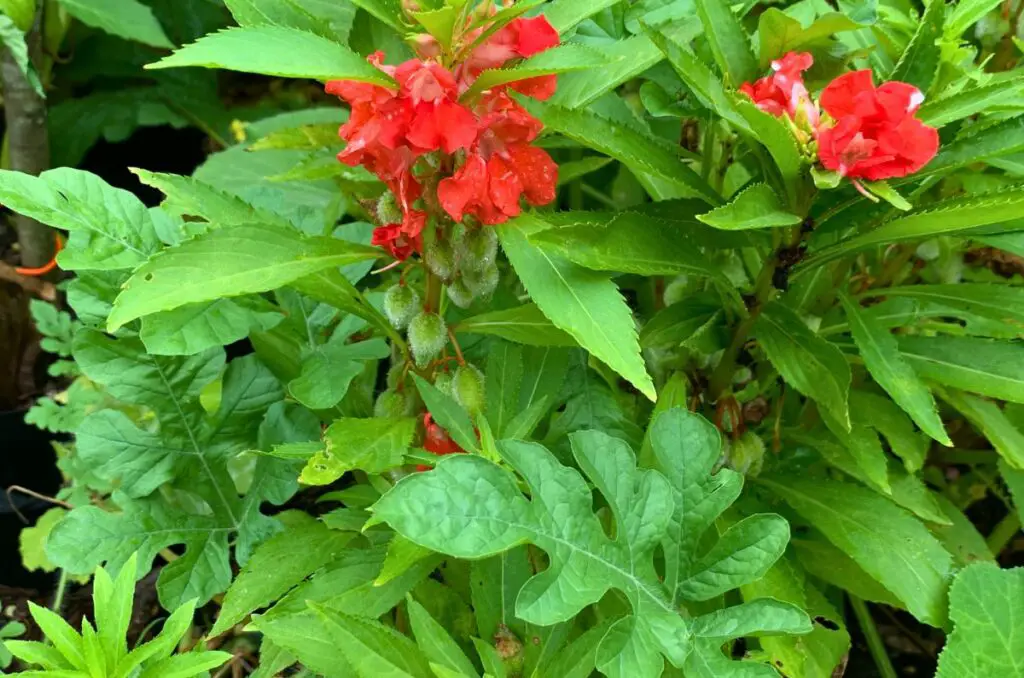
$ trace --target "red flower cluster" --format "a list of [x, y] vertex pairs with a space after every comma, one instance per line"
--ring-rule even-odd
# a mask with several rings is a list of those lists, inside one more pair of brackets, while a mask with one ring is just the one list
[[[404, 259], [422, 248], [421, 233], [429, 216], [419, 201], [423, 192], [423, 177], [413, 172], [417, 159], [435, 151], [451, 156], [460, 150], [466, 154], [462, 165], [438, 184], [439, 205], [458, 222], [468, 213], [484, 224], [498, 224], [519, 213], [521, 196], [535, 206], [553, 201], [558, 168], [545, 151], [531, 146], [542, 125], [500, 87], [482, 94], [471, 108], [458, 100], [483, 70], [503, 66], [510, 60], [527, 57], [559, 44], [558, 34], [543, 16], [530, 19], [516, 19], [497, 31], [451, 71], [433, 59], [412, 59], [397, 67], [384, 65], [382, 52], [370, 56], [369, 61], [396, 81], [398, 89], [351, 81], [329, 81], [326, 90], [351, 104], [350, 120], [338, 132], [348, 142], [338, 159], [352, 166], [363, 165], [387, 184], [402, 212], [402, 223], [384, 224], [375, 230], [373, 244], [386, 247], [397, 259]], [[510, 88], [541, 100], [554, 94], [555, 76], [546, 76], [510, 83]], [[463, 36], [468, 45], [484, 31], [483, 26]], [[421, 43], [424, 52], [435, 51], [429, 38]], [[450, 167], [448, 162], [433, 162], [431, 167]]]
[[905, 176], [922, 169], [938, 151], [938, 132], [914, 117], [924, 97], [918, 89], [906, 83], [892, 81], [875, 88], [870, 70], [851, 72], [838, 77], [823, 89], [819, 103], [827, 118], [819, 122], [819, 113], [808, 95], [802, 79], [802, 72], [814, 64], [811, 54], [790, 53], [772, 65], [775, 73], [752, 84], [744, 84], [740, 90], [751, 98], [759, 108], [776, 116], [788, 115], [800, 126], [806, 120], [817, 141], [820, 160], [823, 166], [853, 180], [862, 179], [873, 181]]
[[[432, 421], [432, 416], [429, 412], [424, 414], [423, 420], [425, 431], [425, 435], [423, 447], [426, 451], [439, 456], [444, 456], [452, 454], [465, 452], [448, 434], [442, 427]], [[417, 470], [422, 471], [429, 470], [430, 467], [425, 465], [418, 465]]]

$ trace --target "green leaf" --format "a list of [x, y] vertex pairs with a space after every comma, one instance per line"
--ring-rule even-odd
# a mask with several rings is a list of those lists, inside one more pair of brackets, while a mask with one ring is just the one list
[[110, 574], [101, 568], [97, 569], [94, 578], [94, 588], [93, 597], [95, 622], [105, 661], [113, 667], [123, 660], [128, 653], [126, 638], [131, 621], [137, 573], [137, 558], [133, 555], [123, 566], [117, 576], [116, 582], [111, 580]]
[[379, 678], [384, 675], [396, 678], [434, 678], [426, 659], [411, 640], [391, 628], [372, 620], [354, 617], [311, 603], [312, 608], [325, 626], [329, 637], [333, 639], [336, 646], [360, 678]]
[[25, 39], [25, 34], [7, 14], [0, 14], [0, 42], [8, 51], [24, 77], [31, 85], [40, 98], [46, 99], [45, 94], [37, 72], [30, 59]]
[[942, 50], [938, 42], [942, 35], [946, 3], [928, 3], [913, 36], [888, 79], [906, 82], [913, 85], [923, 92], [928, 92], [937, 74], [942, 56]]
[[[606, 94], [652, 67], [665, 58], [648, 36], [639, 35], [601, 45], [601, 51], [609, 60], [608, 65], [601, 68], [569, 73], [559, 77], [558, 88], [551, 102], [569, 109], [574, 109], [590, 105]], [[565, 167], [563, 163], [560, 167], [560, 175]]]
[[252, 332], [270, 330], [285, 318], [273, 305], [258, 296], [233, 299], [224, 298], [180, 307], [171, 311], [148, 315], [142, 319], [140, 336], [149, 353], [156, 355], [190, 355], [200, 353], [210, 348], [228, 345], [245, 338]]
[[730, 203], [696, 217], [702, 222], [716, 228], [726, 230], [739, 230], [756, 229], [795, 225], [801, 223], [802, 219], [784, 209], [774, 191], [765, 184], [756, 184], [740, 192]]
[[131, 167], [131, 171], [144, 184], [160, 190], [166, 197], [162, 206], [167, 209], [183, 216], [200, 217], [220, 227], [231, 225], [242, 225], [254, 223], [273, 223], [288, 227], [289, 222], [281, 216], [271, 211], [255, 207], [241, 198], [195, 178], [171, 174], [157, 173]]
[[325, 448], [310, 459], [300, 477], [301, 482], [312, 485], [327, 485], [338, 479], [348, 471], [357, 469], [372, 473], [381, 473], [401, 465], [404, 455], [412, 441], [416, 426], [416, 419], [408, 418], [397, 419], [383, 418], [362, 419], [344, 418], [335, 421], [324, 433]]
[[[917, 117], [928, 126], [939, 127], [969, 117], [997, 105], [1011, 96], [1019, 94], [1024, 88], [1024, 79], [1018, 77], [992, 82], [988, 84], [969, 88], [953, 94], [925, 102], [917, 112]], [[961, 2], [955, 7], [960, 8], [971, 3]]]
[[995, 9], [1001, 4], [998, 0], [963, 0], [953, 5], [946, 24], [944, 32], [947, 37], [958, 38], [969, 28]]
[[764, 308], [754, 327], [754, 333], [769, 359], [788, 383], [801, 393], [817, 402], [834, 417], [843, 429], [849, 430], [850, 424], [847, 401], [851, 378], [851, 373], [845, 357], [837, 347], [813, 333], [796, 313], [779, 303], [771, 303]]
[[1004, 413], [998, 404], [970, 394], [950, 389], [937, 389], [938, 395], [958, 411], [986, 437], [1007, 464], [1016, 469], [1024, 469], [1024, 435]]
[[479, 453], [480, 445], [471, 419], [468, 413], [452, 398], [440, 391], [420, 376], [414, 374], [413, 378], [419, 393], [432, 417], [452, 438], [457, 444], [465, 450]]
[[327, 38], [345, 40], [351, 28], [356, 8], [348, 3], [334, 3], [329, 0], [314, 1], [308, 0], [301, 3], [297, 0], [227, 0], [226, 4], [237, 22], [241, 26], [271, 25], [295, 28], [320, 34]]
[[[48, 677], [61, 670], [65, 670], [64, 675], [70, 674], [75, 678], [89, 678], [88, 674], [72, 671], [72, 664], [52, 645], [41, 642], [31, 641], [7, 640], [2, 643], [12, 655], [28, 665], [39, 665], [52, 673], [41, 674]], [[7, 624], [5, 629], [12, 624]]]
[[1019, 336], [1024, 334], [1024, 288], [1009, 285], [977, 283], [959, 283], [944, 285], [916, 285], [886, 288], [884, 292], [884, 297], [905, 297], [938, 304], [942, 306], [982, 316], [1016, 329]]
[[309, 520], [294, 526], [268, 540], [259, 546], [227, 591], [216, 622], [208, 635], [212, 637], [222, 634], [255, 610], [266, 606], [282, 596], [299, 583], [339, 555], [354, 535], [328, 529], [322, 522]]
[[306, 237], [278, 226], [253, 224], [227, 227], [211, 231], [175, 247], [160, 252], [135, 271], [119, 294], [107, 323], [110, 332], [130, 321], [153, 313], [172, 310], [188, 304], [271, 290], [322, 270], [375, 258], [380, 254], [379, 250], [328, 237]]
[[725, 0], [696, 0], [696, 8], [712, 53], [719, 68], [733, 86], [737, 87], [741, 84], [755, 79], [759, 70], [758, 64], [751, 47], [750, 39], [729, 3]]
[[459, 97], [462, 101], [472, 100], [485, 91], [510, 83], [541, 76], [599, 68], [609, 65], [612, 61], [607, 54], [594, 48], [579, 44], [568, 43], [545, 50], [509, 68], [484, 70], [468, 90]]
[[[137, 551], [143, 573], [162, 548], [184, 543], [184, 555], [162, 569], [157, 585], [162, 603], [169, 609], [195, 597], [203, 604], [230, 584], [229, 536], [237, 533], [234, 552], [243, 565], [254, 545], [279, 529], [277, 521], [260, 513], [261, 502], [284, 503], [297, 489], [294, 464], [266, 457], [258, 458], [247, 493], [240, 497], [226, 463], [238, 453], [257, 447], [257, 432], [269, 406], [283, 398], [282, 388], [272, 374], [251, 355], [232, 362], [224, 374], [220, 407], [214, 415], [208, 415], [199, 403], [200, 392], [219, 375], [224, 360], [222, 351], [214, 350], [189, 358], [167, 358], [147, 355], [138, 339], [114, 340], [90, 329], [77, 332], [74, 355], [85, 373], [123, 403], [151, 410], [160, 432], [140, 428], [119, 410], [103, 410], [90, 415], [80, 429], [78, 452], [98, 476], [123, 489], [112, 496], [123, 512], [115, 513], [88, 506], [74, 509], [51, 533], [46, 551], [53, 562], [75, 574], [86, 574], [103, 560], [116, 569]], [[141, 498], [169, 480], [178, 480], [209, 506], [209, 514], [191, 514], [157, 496]]]
[[1024, 188], [1016, 187], [1004, 191], [963, 198], [948, 199], [908, 213], [885, 223], [872, 231], [850, 238], [830, 247], [826, 247], [807, 258], [794, 272], [802, 272], [871, 247], [909, 240], [922, 240], [937, 236], [966, 231], [974, 228], [996, 224], [1018, 218], [1024, 205]]
[[401, 34], [405, 33], [409, 29], [403, 22], [403, 10], [398, 0], [351, 0], [352, 4], [359, 8], [364, 10], [369, 14]]
[[698, 295], [690, 296], [678, 303], [673, 304], [656, 313], [642, 328], [639, 336], [641, 347], [646, 348], [665, 346], [679, 346], [696, 337], [719, 317], [721, 310], [721, 303], [711, 295]]
[[263, 25], [257, 26], [230, 28], [204, 37], [145, 68], [152, 69], [195, 67], [215, 68], [282, 77], [316, 79], [323, 81], [338, 79], [354, 80], [389, 87], [395, 84], [388, 76], [343, 45], [311, 32], [280, 26]]
[[[71, 666], [78, 669], [87, 670], [82, 637], [64, 620], [57, 614], [30, 601], [28, 605], [31, 616], [46, 638], [58, 651]], [[8, 643], [13, 653], [17, 654], [18, 646]]]
[[618, 0], [553, 0], [546, 4], [543, 13], [548, 20], [560, 34], [565, 33], [582, 21], [618, 3]]
[[500, 439], [519, 409], [518, 400], [523, 371], [522, 348], [505, 342], [495, 342], [487, 358], [485, 384], [487, 417], [496, 437]]
[[18, 535], [19, 551], [24, 568], [29, 571], [54, 572], [57, 568], [47, 557], [44, 549], [46, 540], [53, 528], [67, 513], [66, 509], [59, 507], [48, 509], [36, 522], [34, 526], [22, 528]]
[[1003, 569], [992, 563], [977, 563], [967, 567], [957, 575], [950, 589], [950, 617], [954, 625], [945, 647], [939, 656], [937, 678], [979, 678], [1020, 673], [1021, 668], [1020, 659], [1024, 650], [1024, 621], [1020, 619], [1021, 609], [1019, 602], [1024, 598], [1024, 568]]
[[58, 263], [66, 270], [86, 269], [113, 270], [136, 267], [161, 247], [150, 213], [139, 199], [127, 191], [111, 187], [94, 174], [68, 168], [60, 168], [44, 172], [39, 177], [0, 169], [0, 202], [11, 209], [55, 228], [70, 231], [70, 239], [58, 257]]
[[897, 209], [903, 211], [908, 211], [912, 209], [912, 205], [904, 198], [886, 181], [866, 181], [861, 184], [870, 194], [888, 203]]
[[1007, 401], [1024, 403], [1024, 346], [1014, 343], [994, 341], [980, 338], [943, 336], [934, 337], [918, 336], [906, 336], [899, 339], [899, 350], [919, 375], [943, 385]]
[[60, 4], [74, 17], [86, 24], [116, 36], [160, 48], [174, 48], [151, 9], [137, 0], [59, 0]]
[[556, 132], [618, 160], [634, 171], [653, 175], [684, 191], [688, 195], [699, 198], [714, 206], [722, 204], [722, 198], [710, 185], [680, 159], [675, 149], [660, 138], [642, 133], [631, 127], [602, 117], [588, 110], [572, 110], [551, 104], [542, 106], [541, 118], [548, 130]]
[[919, 521], [875, 492], [857, 485], [822, 479], [774, 478], [763, 478], [759, 481], [781, 497], [798, 513], [903, 602], [909, 611], [922, 622], [939, 627], [944, 625], [946, 618], [946, 591], [951, 573], [951, 557]]
[[830, 37], [835, 33], [863, 28], [863, 25], [841, 13], [835, 12], [823, 14], [805, 29], [798, 20], [773, 7], [768, 7], [759, 18], [760, 69], [767, 69], [773, 60], [779, 58], [792, 51], [804, 51], [813, 46], [828, 46]]
[[458, 645], [441, 625], [431, 617], [424, 607], [410, 598], [407, 603], [410, 623], [418, 645], [428, 660], [452, 670], [455, 674], [471, 678], [476, 678], [477, 673], [473, 665]]
[[380, 337], [352, 344], [333, 342], [317, 347], [302, 361], [300, 374], [288, 384], [289, 393], [300, 403], [314, 410], [325, 410], [336, 406], [345, 396], [353, 380], [363, 372], [369, 361], [382, 359], [390, 356], [390, 350], [386, 342]]
[[536, 304], [553, 323], [570, 334], [586, 349], [636, 386], [640, 391], [653, 400], [655, 396], [654, 387], [641, 356], [632, 314], [609, 276], [585, 269], [528, 244], [527, 233], [547, 226], [535, 216], [525, 215], [499, 228], [499, 236], [503, 247], [517, 274]]
[[1024, 118], [1017, 116], [992, 125], [978, 126], [980, 129], [964, 135], [942, 146], [936, 157], [914, 176], [920, 178], [927, 175], [942, 174], [980, 162], [991, 162], [1005, 156], [1017, 154], [1024, 150]]
[[804, 176], [804, 167], [805, 161], [798, 147], [789, 123], [782, 118], [771, 115], [761, 110], [744, 96], [736, 98], [733, 105], [737, 114], [745, 120], [751, 131], [753, 139], [764, 145], [775, 162], [779, 170], [783, 187], [789, 200], [790, 205], [795, 207], [801, 203], [806, 192]]
[[581, 177], [601, 169], [613, 162], [611, 158], [596, 156], [591, 156], [576, 160], [561, 163], [559, 167], [558, 186], [566, 185], [573, 182]]
[[944, 445], [953, 446], [938, 414], [934, 398], [908, 363], [901, 356], [895, 337], [872, 317], [864, 312], [845, 295], [841, 293], [840, 298], [850, 325], [851, 332], [867, 368], [875, 380], [913, 419], [923, 431]]
[[530, 303], [504, 310], [486, 312], [460, 321], [451, 328], [457, 333], [473, 334], [494, 336], [520, 344], [535, 346], [554, 346], [575, 347], [577, 343], [571, 336], [554, 325], [535, 304]]
[[147, 666], [139, 675], [139, 678], [191, 678], [202, 675], [206, 675], [208, 671], [218, 668], [234, 657], [231, 653], [219, 651], [194, 651], [167, 658]]

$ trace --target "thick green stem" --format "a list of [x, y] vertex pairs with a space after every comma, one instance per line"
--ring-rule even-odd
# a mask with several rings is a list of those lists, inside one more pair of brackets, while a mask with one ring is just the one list
[[889, 658], [884, 642], [879, 633], [868, 608], [864, 601], [852, 595], [848, 595], [850, 604], [855, 614], [868, 646], [869, 651], [878, 669], [881, 678], [899, 678]]
[[[25, 77], [9, 50], [4, 49], [0, 69], [0, 77], [3, 87], [9, 169], [37, 175], [49, 168], [50, 158], [46, 103]], [[32, 219], [14, 214], [12, 221], [18, 233], [22, 265], [33, 268], [45, 265], [53, 256], [55, 248], [54, 233], [50, 228]], [[31, 61], [39, 73], [43, 72], [42, 31], [42, 3], [38, 1], [34, 25], [25, 35]]]
[[994, 556], [998, 556], [1007, 546], [1010, 542], [1021, 530], [1021, 521], [1019, 513], [1012, 511], [1001, 521], [996, 526], [986, 540], [990, 551]]

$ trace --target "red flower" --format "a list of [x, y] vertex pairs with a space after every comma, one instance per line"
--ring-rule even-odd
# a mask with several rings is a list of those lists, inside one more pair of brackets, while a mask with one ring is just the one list
[[[498, 31], [485, 42], [474, 50], [464, 65], [466, 89], [483, 70], [503, 67], [509, 60], [528, 57], [560, 44], [560, 39], [557, 31], [544, 16], [542, 15], [532, 18], [517, 18]], [[510, 83], [511, 88], [525, 95], [541, 100], [545, 100], [554, 94], [557, 84], [557, 75], [548, 75]], [[467, 38], [473, 40], [480, 31], [476, 31]]]
[[[425, 413], [423, 421], [425, 432], [423, 447], [426, 451], [439, 456], [444, 456], [452, 454], [465, 452], [448, 434], [443, 428], [433, 422], [432, 417], [430, 413]], [[418, 465], [416, 470], [423, 471], [429, 470], [430, 467], [425, 465]]]
[[817, 111], [810, 99], [809, 95], [803, 81], [802, 73], [813, 65], [813, 56], [808, 53], [789, 52], [781, 59], [773, 61], [771, 65], [774, 74], [757, 80], [754, 84], [744, 82], [739, 91], [747, 95], [761, 110], [776, 116], [781, 116], [788, 113], [795, 121], [802, 114], [811, 126], [817, 125]]
[[421, 235], [427, 219], [426, 213], [420, 210], [408, 209], [404, 211], [402, 224], [386, 224], [373, 230], [371, 245], [385, 247], [397, 260], [405, 260], [414, 252], [422, 251], [422, 239]]
[[454, 175], [441, 181], [438, 187], [438, 198], [444, 210], [458, 222], [468, 213], [484, 224], [499, 224], [520, 213], [520, 198], [524, 196], [530, 204], [539, 205], [550, 203], [556, 196], [557, 166], [544, 150], [529, 145], [539, 133], [542, 124], [503, 92], [494, 92], [482, 98], [477, 110], [480, 115], [482, 131], [474, 148]]
[[405, 103], [412, 110], [406, 140], [416, 149], [425, 152], [441, 149], [448, 153], [471, 146], [476, 136], [476, 120], [470, 111], [457, 102], [458, 93], [455, 79], [449, 71], [435, 62], [412, 59], [398, 67], [395, 77], [400, 85], [400, 95]]
[[914, 116], [924, 98], [920, 91], [907, 83], [889, 82], [875, 89], [870, 69], [843, 74], [827, 86], [821, 96], [822, 109], [836, 121], [831, 125], [823, 125], [818, 131], [819, 156], [823, 167], [854, 179], [880, 180], [908, 175], [923, 168], [937, 153], [939, 140], [937, 130], [924, 124]]

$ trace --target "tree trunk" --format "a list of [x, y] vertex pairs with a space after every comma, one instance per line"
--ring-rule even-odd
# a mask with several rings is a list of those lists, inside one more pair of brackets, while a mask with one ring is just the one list
[[[36, 175], [49, 168], [50, 158], [46, 102], [35, 91], [16, 63], [9, 50], [4, 49], [0, 71], [3, 87], [6, 134], [9, 151], [10, 169]], [[53, 231], [48, 227], [32, 219], [14, 214], [12, 221], [18, 233], [22, 266], [39, 267], [49, 262], [54, 253], [55, 243]], [[30, 57], [37, 72], [44, 73], [42, 45], [43, 3], [38, 0], [33, 28], [25, 35]]]

